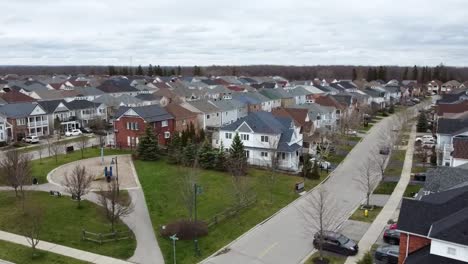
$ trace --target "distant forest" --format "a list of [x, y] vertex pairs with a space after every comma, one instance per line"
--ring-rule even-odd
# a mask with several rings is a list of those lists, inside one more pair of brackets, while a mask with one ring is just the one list
[[363, 79], [372, 80], [381, 79], [385, 81], [393, 79], [401, 80], [416, 79], [421, 82], [427, 82], [434, 79], [439, 80], [443, 82], [454, 79], [460, 81], [468, 81], [468, 67], [452, 67], [441, 64], [435, 67], [425, 66], [414, 66], [410, 67], [394, 66], [357, 66], [341, 65], [293, 66], [267, 65], [235, 66], [196, 66], [190, 67], [149, 65], [132, 67], [126, 66], [0, 66], [0, 75], [9, 74], [27, 75], [78, 74], [105, 75], [154, 75], [163, 76], [180, 75], [217, 76], [224, 75], [247, 76], [267, 76], [278, 75], [286, 78], [289, 80], [310, 80], [316, 78], [357, 79]]

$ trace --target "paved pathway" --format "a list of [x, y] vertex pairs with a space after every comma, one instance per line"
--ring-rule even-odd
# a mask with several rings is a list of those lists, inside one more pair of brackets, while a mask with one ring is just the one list
[[414, 148], [414, 143], [416, 132], [415, 126], [413, 128], [409, 140], [408, 148], [406, 154], [401, 177], [395, 189], [386, 204], [383, 208], [370, 227], [359, 242], [359, 252], [356, 256], [348, 257], [345, 264], [355, 264], [366, 252], [370, 250], [373, 244], [377, 241], [381, 234], [383, 229], [386, 227], [388, 220], [392, 218], [399, 205], [410, 179]]
[[[72, 248], [59, 245], [44, 241], [40, 241], [37, 246], [37, 250], [38, 249], [58, 254], [77, 259], [93, 263], [104, 264], [130, 264], [131, 262], [100, 255]], [[0, 239], [25, 246], [30, 247], [30, 246], [25, 237], [11, 233], [0, 231]]]
[[[310, 210], [309, 198], [317, 193], [315, 189], [288, 205], [272, 217], [261, 223], [225, 247], [229, 249], [225, 254], [213, 255], [202, 262], [207, 264], [254, 263], [282, 264], [287, 263], [301, 263], [314, 252], [312, 243], [314, 232], [310, 232], [310, 219], [306, 219], [302, 210]], [[334, 199], [335, 224], [337, 228], [347, 219], [352, 212], [364, 200], [365, 195], [356, 180], [361, 173], [360, 166], [367, 160], [372, 160], [378, 151], [378, 144], [381, 140], [381, 131], [392, 128], [396, 121], [394, 115], [383, 119], [372, 127], [363, 140], [355, 146], [342, 163], [331, 174], [330, 178], [322, 185], [331, 195]], [[420, 105], [409, 110], [413, 116], [418, 113], [416, 108], [423, 106]]]
[[[138, 177], [136, 177], [135, 180], [138, 187], [128, 190], [130, 196], [134, 205], [134, 211], [129, 215], [121, 219], [133, 232], [138, 243], [133, 256], [128, 260], [135, 263], [144, 264], [164, 264], [164, 259], [155, 236], [154, 231], [145, 199], [143, 191], [139, 182]], [[51, 190], [59, 191], [66, 194], [66, 191], [63, 187], [48, 183], [43, 184], [23, 187], [27, 190], [42, 191], [48, 192]], [[94, 193], [90, 193], [82, 198], [98, 204], [98, 196]], [[0, 191], [14, 190], [10, 187], [0, 186]], [[137, 175], [136, 170], [131, 162], [131, 169], [134, 175]], [[39, 159], [37, 151], [33, 155], [33, 159]], [[77, 145], [75, 149], [80, 148]], [[46, 152], [43, 157], [47, 156]]]

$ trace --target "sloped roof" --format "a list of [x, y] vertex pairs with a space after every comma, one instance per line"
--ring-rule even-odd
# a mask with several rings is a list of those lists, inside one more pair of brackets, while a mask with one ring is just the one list
[[174, 119], [174, 117], [163, 108], [157, 105], [147, 105], [149, 106], [131, 107], [120, 107], [117, 111], [115, 115], [118, 119], [128, 111], [128, 110], [132, 109], [134, 111], [142, 118], [146, 121], [149, 122], [154, 122], [172, 119]]
[[255, 133], [276, 134], [282, 133], [284, 129], [284, 124], [272, 114], [268, 112], [258, 111], [260, 112], [250, 112], [247, 116], [237, 120], [237, 121], [221, 128], [221, 130], [234, 131], [245, 122]]
[[35, 99], [20, 92], [13, 90], [12, 90], [9, 92], [1, 93], [0, 96], [2, 99], [8, 103], [13, 103], [28, 102], [32, 102], [36, 101]]
[[92, 102], [87, 100], [72, 100], [74, 101], [67, 102], [66, 106], [71, 110], [77, 110], [84, 109], [95, 108], [101, 105], [101, 103]]
[[[454, 150], [452, 155], [454, 159], [455, 158], [462, 159], [467, 159], [468, 161], [468, 137], [454, 137], [453, 140], [453, 146]], [[467, 173], [468, 175], [468, 170]]]
[[432, 192], [439, 192], [449, 190], [453, 188], [460, 187], [461, 184], [468, 183], [468, 168], [464, 168], [443, 166], [439, 166], [426, 172], [426, 180], [424, 184], [424, 190]]
[[62, 99], [58, 100], [40, 101], [37, 103], [48, 113], [53, 113], [57, 108], [60, 104], [61, 103], [66, 106], [66, 104], [65, 100], [61, 100]]
[[193, 106], [193, 107], [206, 114], [218, 112], [221, 110], [214, 105], [208, 102], [210, 101], [206, 100], [196, 100], [198, 101], [194, 101], [186, 102], [189, 104]]
[[112, 79], [108, 79], [102, 83], [97, 87], [96, 88], [106, 93], [112, 93], [131, 92], [135, 92], [139, 91], [138, 89], [130, 85], [131, 82], [127, 79], [123, 78], [116, 78]]
[[444, 134], [454, 134], [460, 131], [468, 130], [468, 119], [457, 119], [439, 118], [437, 122], [437, 133]]
[[10, 118], [21, 118], [29, 116], [34, 109], [39, 105], [36, 103], [22, 102], [24, 103], [16, 103], [0, 106], [0, 112]]
[[171, 103], [164, 107], [166, 111], [170, 113], [176, 120], [195, 117], [197, 116], [197, 113], [195, 113], [183, 107], [178, 104]]
[[437, 255], [430, 254], [430, 245], [428, 245], [408, 255], [408, 256], [405, 260], [405, 264], [460, 264], [467, 263], [462, 261], [461, 261], [444, 257]]

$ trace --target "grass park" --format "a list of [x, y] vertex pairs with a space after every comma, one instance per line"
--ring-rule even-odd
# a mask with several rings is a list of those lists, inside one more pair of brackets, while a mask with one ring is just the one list
[[[99, 233], [110, 233], [110, 225], [103, 215], [100, 211], [98, 206], [88, 201], [82, 201], [82, 208], [78, 209], [75, 202], [65, 195], [60, 198], [52, 196], [45, 192], [28, 191], [26, 194], [26, 203], [34, 201], [34, 204], [40, 206], [42, 214], [40, 239], [46, 241], [103, 255], [124, 259], [128, 258], [132, 256], [136, 246], [136, 242], [132, 240], [113, 241], [99, 245], [98, 243], [82, 240], [82, 229], [92, 232]], [[17, 234], [23, 234], [22, 225], [17, 223], [23, 216], [21, 201], [17, 198], [12, 190], [7, 192], [0, 192], [0, 230]], [[120, 220], [117, 226], [116, 230], [129, 230]], [[3, 250], [0, 246], [0, 257]]]
[[0, 240], [0, 259], [16, 263], [17, 264], [83, 264], [88, 263], [79, 260], [67, 257], [49, 252], [45, 251], [37, 250], [35, 254], [34, 258], [31, 258], [31, 248], [17, 244], [12, 243]]

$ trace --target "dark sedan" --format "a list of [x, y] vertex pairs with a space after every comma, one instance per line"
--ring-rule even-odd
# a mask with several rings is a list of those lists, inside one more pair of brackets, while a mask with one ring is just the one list
[[399, 245], [400, 239], [400, 233], [398, 230], [392, 229], [388, 229], [384, 231], [383, 238], [384, 242], [385, 242], [392, 245]]
[[383, 264], [396, 264], [398, 263], [399, 253], [399, 246], [391, 245], [393, 246], [381, 246], [377, 248], [374, 255], [376, 262], [376, 263]]
[[[354, 241], [339, 233], [329, 231], [323, 232], [323, 249], [329, 251], [348, 256], [351, 255], [356, 255], [358, 252], [358, 246], [355, 241]], [[314, 237], [313, 244], [316, 249], [319, 249], [320, 245], [320, 236], [318, 232]]]

